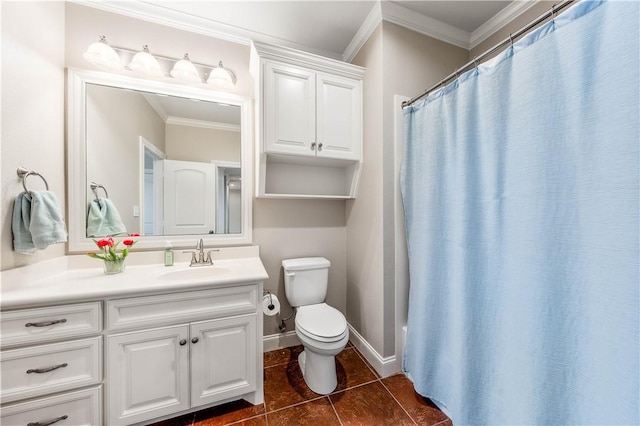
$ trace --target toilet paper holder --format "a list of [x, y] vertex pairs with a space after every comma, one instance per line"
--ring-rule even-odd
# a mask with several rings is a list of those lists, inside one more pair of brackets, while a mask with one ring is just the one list
[[[292, 309], [292, 313], [285, 318], [282, 318], [278, 327], [280, 332], [282, 333], [286, 331], [286, 324], [285, 322], [293, 317], [295, 313], [295, 309]], [[269, 300], [269, 304], [267, 305], [267, 309], [272, 310], [276, 308], [274, 303], [273, 302], [273, 296], [270, 290], [263, 290], [263, 298], [267, 296], [268, 296]]]
[[275, 307], [273, 303], [271, 291], [269, 290], [264, 290], [263, 293], [263, 297], [266, 295], [270, 296], [269, 297], [269, 303], [268, 308], [269, 310], [273, 310]]

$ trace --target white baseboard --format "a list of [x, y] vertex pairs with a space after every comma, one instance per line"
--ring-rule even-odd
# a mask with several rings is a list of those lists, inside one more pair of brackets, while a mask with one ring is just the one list
[[[350, 339], [354, 345], [382, 378], [387, 377], [401, 372], [401, 357], [392, 356], [384, 358], [349, 324]], [[285, 333], [268, 335], [263, 337], [263, 352], [267, 352], [279, 349], [295, 346], [301, 344], [294, 330]]]
[[349, 324], [350, 335], [350, 339], [354, 345], [371, 365], [382, 378], [387, 377], [401, 372], [400, 358], [395, 356], [396, 355], [384, 358]]
[[294, 330], [283, 333], [268, 335], [263, 337], [263, 352], [267, 352], [275, 350], [299, 345], [300, 342]]

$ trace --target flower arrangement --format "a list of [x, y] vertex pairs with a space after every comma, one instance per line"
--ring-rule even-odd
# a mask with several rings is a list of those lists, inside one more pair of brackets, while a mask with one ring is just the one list
[[[118, 246], [120, 241], [116, 242], [111, 236], [107, 238], [98, 240], [94, 239], [95, 243], [100, 250], [100, 253], [90, 252], [86, 254], [90, 257], [106, 261], [121, 262], [127, 257], [131, 248], [135, 243], [136, 241], [130, 238], [125, 239], [121, 242], [125, 246], [118, 254]], [[133, 237], [141, 236], [137, 233], [132, 233], [128, 236]]]

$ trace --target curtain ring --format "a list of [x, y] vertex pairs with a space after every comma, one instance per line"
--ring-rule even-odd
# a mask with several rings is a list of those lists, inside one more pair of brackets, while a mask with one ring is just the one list
[[556, 16], [556, 12], [555, 9], [556, 5], [554, 3], [551, 8], [551, 13], [552, 11], [551, 15], [552, 21], [555, 21]]
[[509, 38], [511, 46], [512, 48], [514, 43], [513, 40], [512, 33], [509, 33]]
[[478, 68], [477, 56], [474, 56], [473, 60], [475, 68]]

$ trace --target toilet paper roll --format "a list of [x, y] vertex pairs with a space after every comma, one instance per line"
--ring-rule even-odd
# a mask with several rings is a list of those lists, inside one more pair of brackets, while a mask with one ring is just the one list
[[273, 316], [277, 315], [280, 311], [280, 303], [276, 295], [270, 294], [265, 294], [263, 297], [263, 311], [264, 315], [269, 316]]

